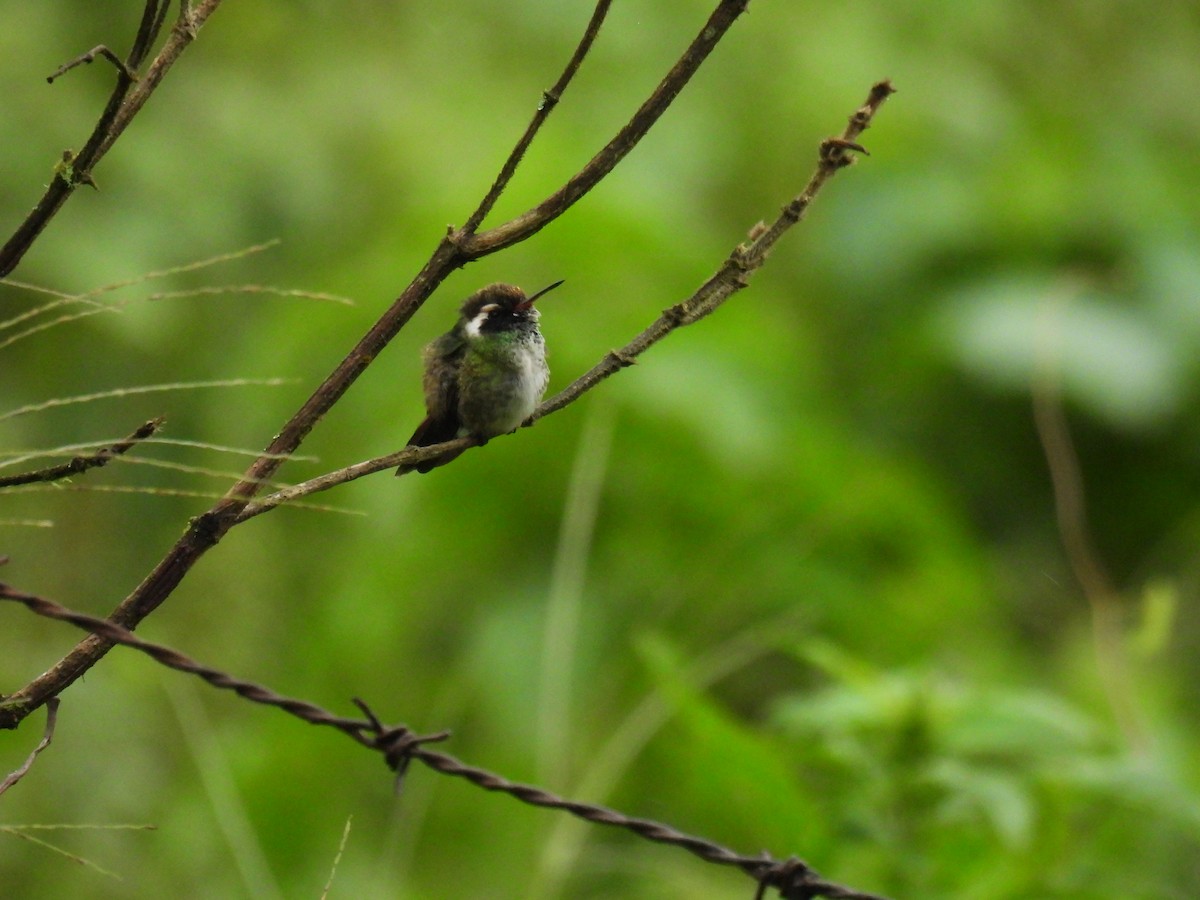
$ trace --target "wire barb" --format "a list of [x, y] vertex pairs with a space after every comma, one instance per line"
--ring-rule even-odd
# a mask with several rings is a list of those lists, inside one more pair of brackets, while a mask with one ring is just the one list
[[403, 779], [418, 749], [424, 744], [441, 742], [450, 738], [451, 732], [447, 730], [424, 736], [416, 734], [406, 726], [385, 726], [365, 701], [357, 697], [351, 699], [368, 720], [373, 737], [369, 745], [382, 753], [388, 766], [396, 774], [396, 788], [399, 793]]
[[799, 858], [793, 857], [777, 862], [764, 853], [761, 862], [762, 868], [756, 875], [758, 886], [754, 900], [764, 900], [767, 889], [776, 889], [783, 900], [811, 900], [821, 897], [831, 900], [886, 900], [878, 895], [863, 892], [825, 880], [816, 872]]

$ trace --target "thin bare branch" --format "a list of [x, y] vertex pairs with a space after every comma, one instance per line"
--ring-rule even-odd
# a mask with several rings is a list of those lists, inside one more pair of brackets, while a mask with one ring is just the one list
[[161, 416], [145, 423], [121, 441], [90, 454], [78, 455], [65, 463], [38, 470], [7, 476], [0, 476], [0, 488], [39, 482], [54, 482], [96, 468], [103, 467], [115, 457], [119, 457], [156, 432], [165, 421]]
[[368, 460], [339, 469], [277, 491], [247, 504], [238, 515], [234, 523], [240, 523], [284, 504], [290, 504], [303, 497], [327, 490], [382, 470], [411, 465], [431, 459], [440, 458], [444, 455], [460, 453], [465, 449], [478, 445], [478, 441], [471, 437], [463, 437], [442, 443], [423, 447], [408, 447], [403, 450]]
[[108, 60], [131, 82], [136, 80], [136, 73], [129, 68], [114, 52], [104, 45], [98, 45], [91, 50], [62, 65], [46, 79], [48, 83], [53, 83], [56, 79], [77, 66], [92, 63], [98, 55]]
[[[109, 149], [148, 100], [163, 78], [184, 51], [195, 39], [201, 27], [219, 6], [222, 0], [184, 0], [181, 4], [181, 13], [172, 28], [162, 48], [120, 108], [98, 150], [101, 155]], [[163, 0], [164, 8], [170, 0]]]
[[894, 90], [889, 81], [881, 81], [872, 88], [867, 103], [853, 115], [843, 137], [822, 142], [817, 167], [804, 190], [784, 208], [772, 226], [762, 231], [748, 244], [738, 246], [718, 271], [688, 299], [667, 309], [652, 325], [619, 350], [611, 351], [594, 367], [558, 394], [544, 402], [531, 417], [529, 424], [564, 407], [611, 375], [635, 363], [640, 355], [678, 328], [695, 322], [714, 311], [734, 293], [747, 286], [752, 273], [763, 265], [771, 249], [783, 234], [802, 219], [812, 201], [826, 182], [838, 171], [851, 162], [847, 149], [862, 149], [851, 143], [868, 125], [881, 104]]
[[557, 104], [566, 88], [578, 70], [598, 34], [611, 4], [611, 0], [599, 0], [583, 36], [570, 60], [554, 86], [544, 92], [532, 120], [505, 162], [493, 184], [477, 208], [468, 218], [461, 230], [465, 234], [473, 234], [491, 210], [513, 176], [526, 151], [544, 122]]

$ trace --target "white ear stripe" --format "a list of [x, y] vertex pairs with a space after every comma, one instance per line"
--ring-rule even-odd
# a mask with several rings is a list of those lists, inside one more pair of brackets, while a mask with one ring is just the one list
[[475, 339], [479, 337], [483, 324], [489, 317], [492, 311], [498, 308], [496, 304], [487, 304], [467, 323], [466, 332], [469, 338]]

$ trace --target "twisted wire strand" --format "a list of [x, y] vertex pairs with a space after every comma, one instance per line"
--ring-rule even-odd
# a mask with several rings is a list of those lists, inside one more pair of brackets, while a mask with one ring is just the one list
[[510, 780], [498, 774], [465, 763], [448, 754], [429, 749], [425, 745], [449, 739], [450, 731], [421, 736], [404, 726], [386, 726], [362, 700], [354, 700], [366, 718], [356, 719], [339, 716], [307, 701], [281, 695], [260, 684], [250, 682], [198, 662], [172, 648], [143, 639], [114, 622], [69, 609], [57, 603], [0, 583], [0, 600], [16, 601], [41, 616], [66, 622], [118, 644], [138, 650], [164, 666], [199, 677], [217, 689], [228, 690], [252, 702], [275, 707], [309, 723], [334, 728], [382, 754], [389, 767], [402, 779], [413, 759], [442, 774], [464, 779], [487, 791], [503, 793], [529, 805], [564, 811], [589, 822], [623, 829], [650, 841], [679, 847], [708, 862], [737, 867], [758, 882], [757, 899], [769, 888], [777, 889], [784, 900], [806, 900], [822, 896], [834, 900], [884, 900], [880, 897], [827, 881], [799, 859], [776, 860], [768, 854], [745, 856], [704, 838], [683, 832], [655, 820], [629, 816], [607, 807], [566, 799], [539, 787]]

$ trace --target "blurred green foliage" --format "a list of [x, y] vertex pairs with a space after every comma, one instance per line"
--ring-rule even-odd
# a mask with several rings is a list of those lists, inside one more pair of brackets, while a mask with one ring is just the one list
[[[543, 315], [557, 390], [698, 285], [757, 220], [770, 217], [808, 178], [818, 145], [885, 75], [900, 89], [863, 140], [873, 154], [836, 179], [746, 292], [565, 411], [425, 477], [364, 479], [318, 499], [364, 516], [285, 508], [235, 529], [139, 632], [240, 675], [349, 714], [352, 695], [419, 730], [454, 729], [450, 752], [518, 779], [664, 821], [751, 853], [798, 854], [831, 879], [904, 898], [1189, 897], [1200, 895], [1200, 713], [1199, 299], [1200, 9], [1194, 4], [1060, 3], [755, 3], [665, 118], [609, 180], [533, 240], [454, 276], [313, 434], [283, 477], [293, 481], [396, 449], [420, 417], [419, 346], [449, 326], [458, 298], [491, 279], [535, 286], [566, 277]], [[103, 294], [123, 308], [44, 330], [2, 350], [3, 411], [54, 398], [171, 381], [287, 377], [291, 385], [137, 395], [0, 420], [4, 452], [118, 438], [152, 415], [168, 416], [167, 438], [259, 449], [419, 268], [446, 226], [472, 209], [582, 31], [587, 3], [239, 3], [221, 8], [84, 190], [56, 218], [13, 277], [74, 294], [281, 237], [275, 249]], [[0, 872], [10, 897], [320, 897], [348, 818], [354, 817], [329, 897], [750, 897], [745, 876], [414, 769], [398, 803], [381, 762], [334, 735], [215, 692], [118, 650], [65, 694], [55, 743], [0, 804], [0, 823], [155, 824], [158, 830], [37, 833], [123, 878], [119, 881], [0, 832]], [[204, 499], [104, 491], [127, 486], [220, 493], [230, 479], [140, 465], [146, 457], [235, 473], [243, 457], [164, 443], [61, 488], [0, 499], [4, 580], [94, 613], [105, 613], [154, 566]], [[92, 45], [127, 46], [141, 3], [0, 3], [1, 230], [15, 229], [66, 147], [80, 147], [113, 79], [102, 61], [46, 86], [45, 74]], [[497, 211], [500, 218], [532, 205], [584, 163], [627, 118], [704, 20], [709, 3], [621, 2]], [[1061, 550], [1049, 477], [1031, 418], [1030, 384], [1044, 364], [1056, 367], [1085, 480], [1092, 539], [1120, 592], [1122, 680], [1133, 718], [1116, 717], [1086, 603]], [[26, 683], [73, 644], [68, 628], [0, 607], [0, 692]], [[150, 293], [249, 283], [352, 296], [356, 307], [247, 294], [146, 301]], [[40, 716], [0, 738], [0, 772], [15, 769], [38, 737]], [[44, 295], [0, 284], [0, 322], [47, 301]]]

